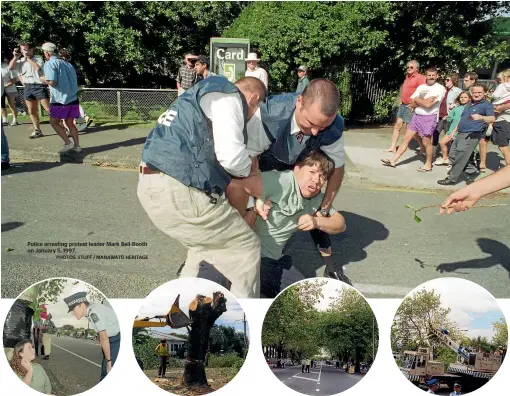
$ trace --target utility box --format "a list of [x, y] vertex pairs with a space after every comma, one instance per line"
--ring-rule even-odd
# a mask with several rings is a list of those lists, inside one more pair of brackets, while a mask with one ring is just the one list
[[210, 58], [211, 62], [210, 69], [213, 73], [226, 77], [230, 82], [235, 82], [245, 76], [246, 66], [245, 60], [250, 50], [249, 39], [233, 38], [211, 38], [210, 43]]

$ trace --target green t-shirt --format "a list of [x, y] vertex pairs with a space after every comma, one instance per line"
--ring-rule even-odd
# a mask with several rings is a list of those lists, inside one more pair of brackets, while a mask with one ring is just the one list
[[[44, 394], [51, 394], [52, 390], [51, 383], [45, 371], [41, 365], [36, 363], [32, 363], [32, 367], [33, 371], [32, 378], [30, 383], [30, 387], [35, 390]], [[17, 377], [24, 378], [19, 373]]]
[[460, 105], [452, 109], [448, 115], [448, 119], [446, 119], [450, 122], [450, 126], [447, 132], [447, 135], [453, 134], [452, 133], [454, 129], [458, 124], [461, 118], [465, 105]]
[[[302, 196], [296, 179], [293, 171], [271, 171], [262, 173], [263, 191], [264, 200], [269, 199], [273, 203], [273, 207], [269, 212], [268, 220], [264, 221], [261, 217], [257, 216], [256, 225], [255, 230], [261, 241], [261, 246], [262, 257], [266, 257], [274, 259], [278, 259], [282, 256], [282, 251], [286, 243], [297, 229], [299, 218], [306, 214], [314, 215], [319, 209], [323, 199], [323, 194], [321, 193], [311, 199], [307, 199]], [[333, 214], [335, 211], [332, 207], [329, 214]]]

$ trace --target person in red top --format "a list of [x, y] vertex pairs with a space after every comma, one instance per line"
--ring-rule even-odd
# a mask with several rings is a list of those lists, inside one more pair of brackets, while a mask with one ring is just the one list
[[391, 152], [397, 152], [397, 144], [402, 126], [405, 125], [410, 124], [412, 119], [413, 111], [409, 106], [411, 96], [415, 91], [418, 86], [426, 83], [426, 79], [425, 76], [419, 73], [419, 64], [416, 60], [412, 60], [407, 63], [407, 76], [401, 88], [400, 103], [397, 115], [397, 119], [393, 131], [391, 147], [384, 151]]

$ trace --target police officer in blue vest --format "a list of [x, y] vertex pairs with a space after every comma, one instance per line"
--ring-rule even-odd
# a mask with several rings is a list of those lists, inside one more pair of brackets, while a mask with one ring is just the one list
[[113, 309], [106, 304], [90, 303], [87, 299], [87, 292], [82, 290], [81, 291], [79, 285], [68, 297], [64, 298], [64, 302], [68, 305], [69, 311], [73, 313], [77, 320], [86, 317], [90, 325], [96, 332], [101, 346], [103, 358], [102, 360], [100, 382], [104, 379], [115, 363], [120, 349], [120, 327], [117, 318]]
[[[313, 150], [321, 149], [335, 164], [335, 171], [328, 181], [322, 207], [321, 214], [326, 217], [343, 180], [345, 155], [343, 142], [344, 122], [343, 118], [337, 114], [339, 106], [339, 93], [337, 87], [330, 81], [326, 79], [314, 79], [306, 87], [302, 93], [292, 93], [270, 96], [260, 107], [260, 111], [256, 112], [248, 124], [248, 148], [252, 156], [260, 155], [259, 164], [261, 171], [290, 169], [300, 158]], [[333, 268], [331, 244], [328, 234], [316, 229], [311, 231], [312, 238], [319, 249], [326, 263], [325, 276], [349, 282], [343, 273], [341, 268]]]
[[149, 134], [143, 149], [138, 188], [138, 197], [143, 207], [156, 227], [181, 243], [188, 249], [188, 257], [181, 271], [180, 277], [198, 277], [202, 262], [209, 263], [229, 281], [230, 289], [238, 298], [249, 298], [260, 297], [260, 240], [239, 214], [224, 197], [225, 190], [232, 178], [260, 177], [256, 163], [250, 156], [246, 147], [247, 139], [246, 124], [266, 96], [266, 88], [258, 79], [251, 77], [242, 78], [234, 84], [220, 76], [211, 76], [195, 85], [180, 96], [159, 118], [156, 126]]

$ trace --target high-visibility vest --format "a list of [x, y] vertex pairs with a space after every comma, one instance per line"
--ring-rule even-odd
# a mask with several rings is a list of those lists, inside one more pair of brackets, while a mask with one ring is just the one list
[[168, 356], [169, 354], [169, 349], [168, 344], [162, 344], [162, 343], [158, 345], [157, 350], [157, 354], [160, 356]]

